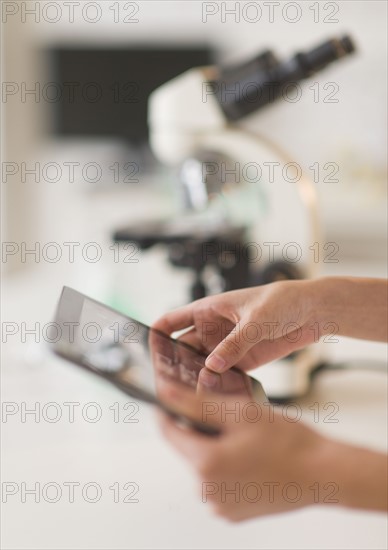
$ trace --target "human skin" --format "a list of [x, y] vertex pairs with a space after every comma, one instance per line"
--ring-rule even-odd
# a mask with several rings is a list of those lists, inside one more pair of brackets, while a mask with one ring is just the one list
[[388, 324], [387, 311], [388, 286], [386, 280], [348, 277], [327, 277], [315, 280], [283, 281], [262, 286], [233, 291], [201, 299], [164, 315], [153, 326], [167, 334], [191, 328], [181, 339], [208, 353], [206, 366], [217, 372], [223, 372], [235, 364], [246, 371], [282, 357], [315, 341], [323, 336], [332, 334], [377, 341], [387, 341]]
[[[164, 435], [192, 464], [199, 475], [202, 487], [211, 487], [206, 501], [212, 503], [217, 513], [234, 522], [267, 514], [278, 513], [314, 504], [338, 505], [352, 508], [383, 511], [387, 509], [387, 455], [325, 438], [301, 422], [291, 423], [275, 412], [273, 418], [263, 417], [257, 422], [247, 422], [243, 417], [219, 419], [222, 434], [214, 439], [179, 427], [170, 419], [161, 415], [160, 421]], [[216, 372], [223, 372], [236, 364], [245, 371], [284, 356], [315, 341], [318, 332], [319, 337], [333, 333], [333, 324], [338, 335], [377, 341], [387, 341], [387, 284], [386, 280], [345, 277], [334, 277], [307, 281], [283, 281], [259, 287], [239, 290], [205, 298], [166, 314], [155, 323], [154, 327], [168, 334], [187, 329], [181, 339], [209, 353], [205, 366]], [[265, 488], [274, 481], [277, 489], [294, 482], [301, 488], [300, 498], [290, 503], [280, 491], [274, 493], [274, 499], [260, 498], [256, 503], [244, 498], [223, 497], [221, 488], [229, 485], [243, 487], [251, 482]], [[187, 408], [187, 414], [200, 416], [198, 398], [174, 390], [168, 398], [178, 406]], [[245, 328], [261, 328], [256, 339]], [[321, 492], [336, 487], [334, 499]], [[293, 333], [284, 327], [297, 327]]]
[[[245, 402], [213, 396], [202, 402], [194, 395], [184, 391], [173, 389], [168, 397], [169, 404], [190, 416], [204, 420], [203, 409], [209, 402], [218, 413], [206, 419], [214, 426], [218, 426], [221, 431], [220, 436], [210, 437], [176, 425], [173, 420], [159, 412], [159, 420], [162, 432], [176, 450], [190, 462], [200, 481], [199, 487], [202, 500], [212, 507], [216, 514], [230, 521], [236, 522], [266, 515], [286, 512], [314, 505], [383, 511], [387, 509], [387, 455], [325, 438], [302, 422], [291, 422], [275, 411], [261, 405], [262, 414], [259, 420], [252, 422], [242, 413]], [[222, 410], [237, 411], [236, 414], [222, 414]], [[250, 419], [254, 417], [250, 408]]]

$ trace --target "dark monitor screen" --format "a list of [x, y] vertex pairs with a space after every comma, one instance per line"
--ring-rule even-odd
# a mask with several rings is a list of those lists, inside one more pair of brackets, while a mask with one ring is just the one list
[[54, 133], [61, 136], [72, 137], [95, 137], [104, 136], [124, 139], [134, 147], [141, 147], [148, 141], [147, 112], [147, 104], [150, 93], [164, 83], [193, 67], [212, 64], [214, 62], [211, 49], [207, 47], [153, 47], [146, 48], [108, 49], [56, 48], [50, 51], [53, 81], [62, 92], [59, 99], [53, 103], [54, 113]]

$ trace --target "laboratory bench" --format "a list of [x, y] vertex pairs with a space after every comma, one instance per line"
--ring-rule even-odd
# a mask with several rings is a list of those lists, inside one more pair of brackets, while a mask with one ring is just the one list
[[[2, 482], [10, 493], [2, 506], [2, 547], [9, 549], [97, 549], [257, 549], [374, 550], [387, 548], [387, 519], [385, 514], [351, 510], [328, 505], [302, 509], [281, 515], [268, 516], [233, 525], [213, 515], [201, 498], [197, 479], [190, 467], [169, 445], [159, 432], [152, 407], [132, 400], [104, 382], [51, 355], [44, 334], [44, 326], [52, 320], [62, 285], [72, 286], [100, 300], [117, 303], [118, 295], [112, 296], [113, 287], [120, 290], [123, 308], [132, 303], [125, 301], [126, 288], [142, 321], [149, 322], [169, 307], [183, 303], [189, 279], [187, 274], [174, 271], [163, 259], [163, 251], [155, 250], [154, 255], [144, 256], [123, 275], [119, 273], [120, 265], [110, 262], [40, 263], [4, 276], [2, 291], [2, 322], [15, 323], [19, 333], [9, 337], [2, 347], [2, 400], [8, 414], [2, 418]], [[357, 359], [357, 368], [323, 370], [316, 377], [310, 394], [298, 402], [306, 422], [329, 437], [383, 451], [387, 449], [387, 350], [386, 345], [341, 338], [335, 344], [325, 344], [324, 353], [332, 363], [351, 365]], [[323, 266], [327, 273], [386, 276], [384, 262], [376, 259]], [[94, 232], [86, 222], [83, 229], [85, 241], [106, 239], [104, 250], [109, 250], [109, 224]], [[125, 221], [125, 210], [118, 194], [114, 219]], [[326, 422], [326, 403], [336, 404], [335, 422]], [[74, 236], [67, 231], [65, 241], [81, 240], [79, 227]], [[102, 197], [96, 214], [106, 206]], [[38, 337], [29, 331], [37, 327]]]

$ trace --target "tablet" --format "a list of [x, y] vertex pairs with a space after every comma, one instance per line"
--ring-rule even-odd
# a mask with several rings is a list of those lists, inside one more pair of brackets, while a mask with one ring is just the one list
[[222, 374], [216, 374], [216, 385], [209, 389], [200, 382], [207, 370], [205, 366], [206, 355], [187, 344], [171, 337], [86, 296], [75, 290], [64, 286], [57, 308], [54, 325], [58, 335], [52, 345], [54, 352], [63, 358], [105, 379], [132, 397], [152, 403], [158, 406], [181, 423], [209, 435], [216, 435], [220, 432], [219, 428], [203, 420], [191, 418], [168, 402], [168, 389], [173, 388], [185, 388], [198, 393], [200, 388], [202, 402], [214, 394], [246, 399], [263, 404], [267, 399], [260, 383], [235, 367]]

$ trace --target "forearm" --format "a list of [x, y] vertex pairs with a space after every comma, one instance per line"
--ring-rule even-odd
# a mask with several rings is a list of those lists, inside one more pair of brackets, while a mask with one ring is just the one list
[[311, 281], [311, 303], [324, 334], [326, 324], [331, 333], [333, 325], [327, 325], [334, 322], [338, 328], [338, 334], [343, 336], [384, 342], [388, 341], [388, 285], [386, 280], [369, 278], [339, 277], [327, 277]]
[[351, 508], [375, 511], [387, 511], [387, 454], [376, 452], [342, 443], [331, 441], [327, 441], [326, 449], [320, 456], [320, 469], [325, 480], [333, 482], [338, 486], [338, 505]]

